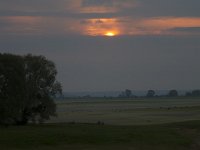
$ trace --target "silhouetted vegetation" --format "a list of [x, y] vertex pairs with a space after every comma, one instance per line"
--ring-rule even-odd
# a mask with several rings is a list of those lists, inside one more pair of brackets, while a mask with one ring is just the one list
[[200, 96], [200, 90], [193, 90], [192, 92], [192, 96]]
[[149, 98], [158, 98], [163, 97], [161, 98], [169, 97], [167, 98], [172, 97], [170, 98], [177, 97], [200, 97], [200, 90], [194, 90], [190, 92], [185, 92], [185, 95], [182, 91], [180, 95], [179, 93], [176, 89], [170, 90], [169, 89], [168, 94], [166, 91], [166, 94], [160, 94], [155, 92], [157, 91], [153, 90], [148, 90], [146, 94], [142, 95], [133, 95], [131, 90], [127, 89], [126, 90], [121, 92], [122, 93], [118, 95], [118, 98], [146, 98], [144, 97]]
[[125, 92], [125, 96], [129, 98], [130, 97], [132, 96], [132, 91], [128, 89], [126, 89]]
[[176, 90], [170, 90], [168, 94], [169, 97], [177, 97], [178, 95], [178, 91]]
[[146, 97], [154, 97], [155, 95], [155, 91], [153, 90], [148, 90]]
[[128, 89], [127, 89], [120, 94], [119, 95], [118, 97], [125, 98], [135, 97], [132, 95], [132, 91]]
[[42, 56], [33, 56], [31, 55], [21, 56], [9, 54], [0, 54], [0, 124], [14, 124], [21, 125], [26, 124], [30, 121], [37, 122], [35, 121], [43, 122], [44, 120], [48, 120], [50, 116], [54, 116], [56, 111], [56, 105], [53, 100], [53, 96], [57, 94], [62, 92], [60, 83], [56, 81], [56, 76], [57, 72], [55, 66], [53, 62], [48, 60]]
[[194, 90], [191, 92], [186, 92], [185, 96], [190, 97], [190, 96], [195, 97], [200, 97], [200, 90]]

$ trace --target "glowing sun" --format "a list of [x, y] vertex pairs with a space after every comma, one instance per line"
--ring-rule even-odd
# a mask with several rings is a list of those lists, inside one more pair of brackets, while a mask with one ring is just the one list
[[117, 35], [113, 32], [108, 32], [103, 35], [111, 37]]

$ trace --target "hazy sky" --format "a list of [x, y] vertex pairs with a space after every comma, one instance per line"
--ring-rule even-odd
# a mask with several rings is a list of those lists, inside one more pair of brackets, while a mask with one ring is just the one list
[[18, 54], [24, 54], [31, 53], [37, 55], [44, 55], [55, 62], [58, 70], [58, 79], [62, 83], [64, 91], [103, 91], [122, 90], [126, 88], [134, 90], [163, 89], [200, 89], [200, 1], [198, 0], [96, 0], [0, 0], [0, 52], [6, 52]]

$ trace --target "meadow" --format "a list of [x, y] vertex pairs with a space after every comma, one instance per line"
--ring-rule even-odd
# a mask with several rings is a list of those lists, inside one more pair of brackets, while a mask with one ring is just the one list
[[52, 118], [51, 122], [56, 123], [54, 122], [63, 123], [69, 122], [88, 123], [95, 123], [99, 121], [111, 125], [138, 125], [155, 124], [175, 122], [179, 122], [191, 120], [196, 120], [200, 119], [200, 98], [188, 98], [181, 97], [177, 98], [150, 98], [128, 99], [84, 99], [70, 99], [59, 101], [57, 101], [57, 111], [58, 117]]
[[200, 121], [188, 121], [190, 122], [172, 123], [170, 124], [154, 125], [116, 126], [110, 125], [80, 124], [52, 124], [36, 125], [22, 126], [0, 127], [0, 149], [3, 150], [68, 150], [103, 150], [101, 149], [110, 150], [200, 150]]
[[39, 125], [17, 126], [0, 127], [0, 149], [3, 150], [58, 150], [103, 150], [101, 149], [110, 150], [200, 150], [200, 102], [199, 98], [167, 98], [145, 99], [139, 98], [141, 99], [66, 99], [68, 100], [57, 101], [58, 116], [47, 123]]

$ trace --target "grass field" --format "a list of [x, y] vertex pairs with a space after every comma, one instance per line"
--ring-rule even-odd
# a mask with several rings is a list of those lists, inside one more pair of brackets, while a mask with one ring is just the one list
[[163, 123], [178, 122], [192, 120], [196, 120], [200, 119], [200, 98], [158, 98], [154, 99], [123, 99], [99, 99], [77, 100], [70, 100], [58, 101], [57, 104], [58, 118], [52, 118], [51, 122], [55, 123], [56, 122], [60, 123], [67, 122], [92, 123], [95, 123], [99, 121], [106, 123], [104, 124], [117, 125], [137, 125], [154, 124]]
[[154, 125], [126, 126], [97, 125], [93, 124], [57, 124], [33, 125], [17, 127], [0, 127], [0, 149], [3, 150], [66, 150], [109, 150], [200, 150], [200, 121], [189, 121], [191, 122], [174, 123], [170, 124]]
[[[183, 98], [171, 99], [163, 98], [161, 99], [105, 99], [71, 100], [57, 101], [58, 111], [58, 117], [45, 124], [41, 125], [16, 126], [0, 127], [0, 150], [80, 150], [160, 150], [200, 150], [200, 98], [193, 98], [189, 99]], [[99, 121], [104, 123], [104, 125], [96, 123]]]

